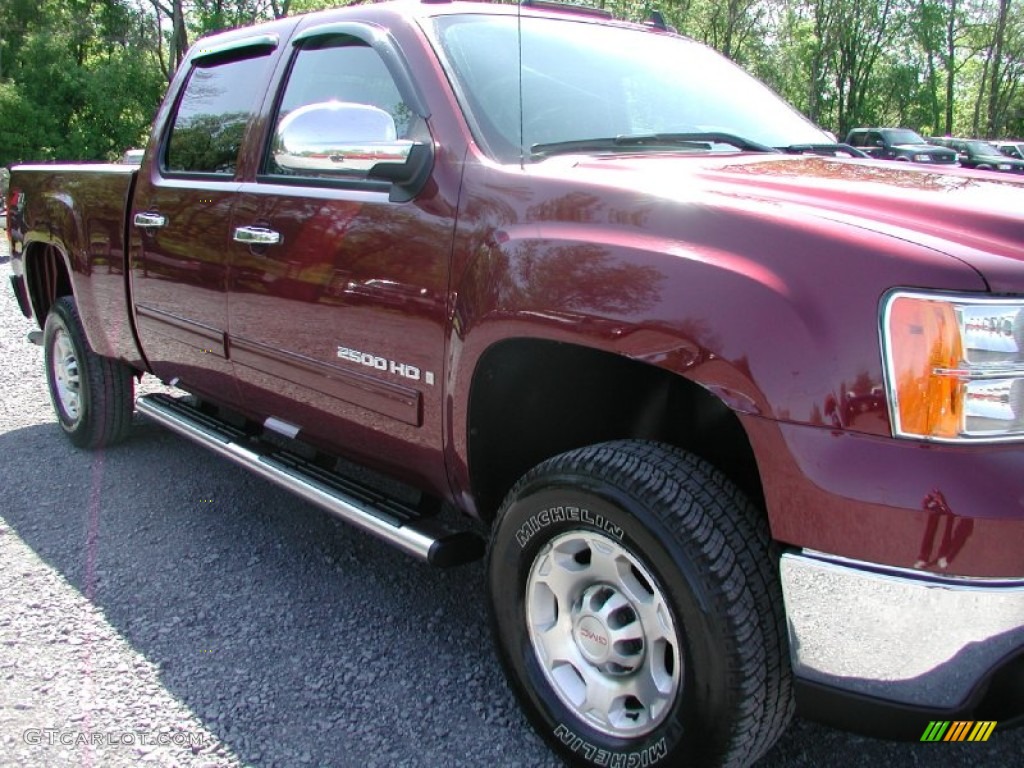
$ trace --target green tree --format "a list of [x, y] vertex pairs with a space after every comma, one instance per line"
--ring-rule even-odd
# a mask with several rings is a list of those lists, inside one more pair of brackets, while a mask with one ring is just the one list
[[164, 87], [151, 52], [152, 38], [147, 36], [148, 24], [137, 8], [117, 0], [75, 0], [66, 3], [47, 0], [32, 7], [15, 0], [0, 3], [0, 17], [19, 31], [13, 35], [6, 26], [0, 36], [0, 49], [4, 54], [4, 77], [0, 84], [0, 165], [20, 161], [53, 160], [110, 160], [129, 146], [137, 145], [145, 134]]

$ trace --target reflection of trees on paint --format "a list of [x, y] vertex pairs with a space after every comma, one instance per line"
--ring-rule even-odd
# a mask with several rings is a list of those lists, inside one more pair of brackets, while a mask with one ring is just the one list
[[657, 285], [664, 278], [658, 268], [625, 262], [614, 256], [606, 247], [595, 244], [572, 244], [549, 247], [535, 242], [525, 244], [513, 268], [512, 280], [509, 285], [514, 296], [506, 297], [513, 306], [524, 310], [587, 311], [608, 314], [621, 314], [642, 311], [653, 306], [660, 296]]
[[[480, 256], [471, 280], [464, 289], [484, 306], [507, 311], [541, 312], [564, 316], [574, 313], [592, 316], [611, 316], [645, 311], [654, 306], [660, 298], [659, 283], [665, 278], [657, 268], [622, 262], [604, 247], [596, 244], [549, 245], [545, 243], [533, 242], [521, 244], [510, 252], [487, 248]], [[470, 322], [472, 317], [462, 317], [461, 322]]]
[[[518, 248], [518, 258], [514, 259], [512, 279], [507, 285], [512, 294], [505, 297], [507, 303], [524, 310], [623, 314], [650, 309], [660, 296], [657, 286], [664, 277], [656, 267], [640, 265], [621, 259], [606, 246], [587, 242], [563, 242], [538, 239], [524, 241]], [[607, 201], [589, 192], [573, 191], [528, 207], [526, 220], [541, 222], [575, 222], [600, 225], [607, 217]]]

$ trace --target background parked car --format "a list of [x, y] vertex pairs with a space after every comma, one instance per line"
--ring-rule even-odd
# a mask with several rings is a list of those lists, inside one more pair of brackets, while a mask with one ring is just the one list
[[994, 170], [1008, 172], [1024, 173], [1024, 160], [1018, 160], [1007, 157], [994, 145], [988, 141], [948, 137], [933, 137], [929, 140], [934, 144], [956, 150], [962, 167], [983, 170]]
[[955, 152], [930, 145], [915, 131], [904, 128], [871, 128], [855, 128], [848, 133], [846, 143], [863, 151], [873, 158], [936, 164], [955, 165], [958, 157]]
[[1000, 152], [1005, 156], [1021, 160], [1024, 160], [1024, 141], [998, 141], [993, 143]]

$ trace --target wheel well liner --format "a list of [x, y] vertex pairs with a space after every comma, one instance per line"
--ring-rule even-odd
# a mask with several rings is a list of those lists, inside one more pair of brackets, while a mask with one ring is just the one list
[[476, 368], [470, 392], [467, 435], [470, 479], [480, 515], [490, 521], [507, 492], [522, 475], [545, 459], [572, 449], [616, 439], [650, 439], [679, 447], [703, 457], [722, 471], [763, 509], [764, 504], [755, 457], [739, 419], [722, 401], [694, 382], [669, 371], [619, 355], [574, 344], [534, 339], [513, 339], [496, 343], [483, 354]]
[[37, 321], [41, 328], [50, 309], [55, 301], [62, 296], [73, 295], [73, 289], [67, 264], [59, 249], [55, 246], [43, 243], [33, 243], [27, 249], [24, 261], [27, 293]]

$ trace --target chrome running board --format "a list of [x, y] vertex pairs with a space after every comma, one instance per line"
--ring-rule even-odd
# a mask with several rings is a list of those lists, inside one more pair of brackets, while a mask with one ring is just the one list
[[251, 436], [242, 430], [201, 411], [186, 401], [160, 394], [139, 397], [135, 404], [139, 411], [167, 428], [206, 447], [405, 552], [432, 565], [447, 567], [474, 561], [483, 556], [484, 541], [472, 531], [451, 529], [435, 518], [426, 516], [416, 508], [341, 474], [323, 468], [287, 449]]

